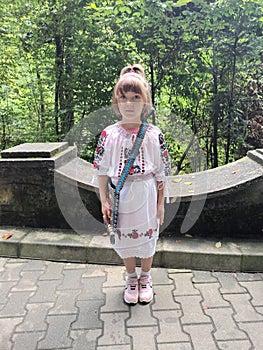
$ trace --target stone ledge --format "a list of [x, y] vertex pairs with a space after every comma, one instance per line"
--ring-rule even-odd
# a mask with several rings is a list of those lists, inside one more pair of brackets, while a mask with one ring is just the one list
[[[0, 256], [5, 257], [37, 259], [83, 263], [110, 264], [122, 264], [121, 260], [113, 250], [107, 238], [100, 232], [89, 233], [81, 235], [74, 232], [66, 230], [49, 230], [25, 228], [5, 227], [0, 227]], [[181, 236], [177, 237], [162, 237], [159, 239], [153, 265], [157, 267], [193, 269], [228, 271], [255, 272], [263, 272], [263, 241], [231, 240], [222, 239], [220, 248], [216, 247], [217, 240], [213, 239], [192, 238], [190, 237]], [[2, 236], [7, 233], [11, 233], [14, 235], [7, 240], [3, 240]]]
[[52, 143], [26, 143], [18, 145], [3, 151], [1, 153], [2, 158], [51, 158], [58, 153], [63, 151], [68, 148], [68, 143], [66, 142], [56, 142]]

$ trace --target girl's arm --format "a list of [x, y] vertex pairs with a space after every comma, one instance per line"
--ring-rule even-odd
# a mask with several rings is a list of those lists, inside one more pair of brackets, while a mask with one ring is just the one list
[[99, 189], [101, 204], [101, 211], [103, 216], [103, 220], [108, 224], [110, 223], [110, 218], [111, 214], [110, 205], [108, 201], [108, 197], [107, 195], [108, 189], [107, 191], [108, 183], [108, 176], [106, 175], [98, 175], [98, 179]]
[[164, 221], [164, 182], [162, 181], [157, 181], [157, 217], [160, 221], [161, 226], [162, 225]]

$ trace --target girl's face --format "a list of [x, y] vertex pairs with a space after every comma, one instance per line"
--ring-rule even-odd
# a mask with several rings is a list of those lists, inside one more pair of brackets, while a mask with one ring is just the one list
[[122, 121], [124, 122], [137, 123], [141, 121], [140, 117], [144, 106], [144, 102], [142, 97], [143, 96], [138, 93], [132, 92], [133, 91], [128, 91], [119, 96], [118, 97], [117, 102], [118, 100], [118, 107], [122, 117]]

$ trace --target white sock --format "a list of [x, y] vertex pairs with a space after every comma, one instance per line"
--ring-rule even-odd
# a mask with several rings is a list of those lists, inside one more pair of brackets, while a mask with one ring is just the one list
[[131, 274], [127, 273], [127, 277], [130, 278], [138, 278], [136, 271], [132, 273]]
[[151, 270], [147, 272], [146, 272], [142, 270], [141, 269], [140, 277], [150, 277], [151, 273]]

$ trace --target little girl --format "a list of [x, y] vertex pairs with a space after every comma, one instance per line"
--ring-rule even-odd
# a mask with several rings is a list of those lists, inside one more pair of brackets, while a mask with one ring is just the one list
[[[112, 247], [123, 260], [127, 271], [127, 280], [124, 295], [124, 301], [129, 304], [135, 304], [139, 301], [145, 303], [150, 302], [153, 298], [152, 282], [150, 272], [159, 232], [159, 225], [163, 223], [164, 217], [164, 195], [165, 177], [170, 173], [170, 164], [167, 150], [161, 130], [153, 125], [147, 124], [146, 131], [137, 155], [130, 169], [120, 194], [119, 203], [117, 229]], [[104, 222], [109, 225], [112, 213], [111, 203], [108, 193], [108, 184], [110, 179], [113, 187], [118, 183], [123, 169], [131, 154], [132, 148], [141, 125], [150, 113], [152, 106], [149, 87], [145, 77], [144, 71], [141, 65], [134, 65], [123, 68], [113, 93], [112, 104], [113, 110], [120, 119], [118, 122], [105, 128], [101, 133], [95, 153], [94, 165], [97, 169], [101, 207]], [[136, 257], [141, 259], [141, 272], [138, 279], [136, 271]]]

